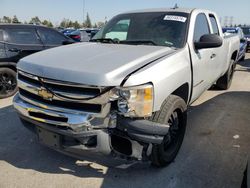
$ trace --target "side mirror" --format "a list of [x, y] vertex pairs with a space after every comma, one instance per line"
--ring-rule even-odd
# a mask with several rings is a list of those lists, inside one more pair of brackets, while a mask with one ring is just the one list
[[246, 41], [245, 37], [244, 39], [243, 37], [241, 40], [240, 38], [240, 43], [245, 43]]
[[212, 48], [216, 48], [222, 46], [223, 42], [222, 38], [219, 36], [215, 34], [206, 34], [201, 37], [199, 42], [194, 42], [195, 49], [199, 49]]

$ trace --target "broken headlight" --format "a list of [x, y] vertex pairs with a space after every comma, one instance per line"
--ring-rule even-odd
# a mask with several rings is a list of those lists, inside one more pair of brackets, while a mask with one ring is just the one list
[[153, 102], [154, 96], [153, 85], [151, 84], [144, 84], [146, 85], [134, 86], [136, 87], [118, 88], [114, 88], [111, 92], [110, 96], [110, 100], [114, 101], [117, 100], [118, 109], [120, 113], [121, 114], [127, 117], [147, 117], [152, 115], [153, 107]]

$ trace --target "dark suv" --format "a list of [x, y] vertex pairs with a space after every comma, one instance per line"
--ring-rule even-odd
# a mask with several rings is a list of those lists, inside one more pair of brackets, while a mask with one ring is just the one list
[[247, 50], [250, 50], [250, 27], [242, 27], [242, 29], [246, 39], [247, 39]]
[[42, 26], [33, 25], [11, 24], [0, 24], [0, 99], [5, 98], [11, 96], [15, 93], [17, 89], [16, 72], [16, 64], [21, 58], [39, 51], [58, 46], [64, 44], [69, 44], [74, 42], [72, 40], [61, 33], [53, 29]]

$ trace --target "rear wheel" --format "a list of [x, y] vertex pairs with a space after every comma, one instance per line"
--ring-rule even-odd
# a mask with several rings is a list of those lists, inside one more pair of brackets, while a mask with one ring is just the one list
[[159, 167], [163, 167], [166, 166], [174, 160], [182, 144], [186, 128], [187, 120], [187, 106], [185, 102], [182, 98], [179, 97], [174, 95], [170, 95], [165, 101], [161, 108], [161, 110], [153, 115], [151, 120], [157, 122], [164, 124], [169, 124], [170, 127], [167, 135], [165, 135], [163, 142], [159, 145], [157, 145], [153, 146], [151, 157], [152, 164]]
[[17, 92], [17, 87], [16, 72], [9, 68], [0, 68], [0, 99], [9, 97], [13, 95]]
[[235, 65], [234, 60], [231, 60], [229, 69], [227, 71], [224, 75], [217, 80], [216, 85], [219, 88], [225, 90], [229, 89], [231, 85], [234, 73]]

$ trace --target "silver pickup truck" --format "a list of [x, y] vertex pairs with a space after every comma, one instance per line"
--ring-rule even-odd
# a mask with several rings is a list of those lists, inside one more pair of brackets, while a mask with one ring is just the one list
[[174, 160], [181, 146], [185, 133], [187, 121], [187, 107], [205, 91], [215, 84], [222, 89], [228, 89], [230, 86], [239, 49], [239, 38], [235, 36], [224, 37], [217, 15], [211, 11], [196, 9], [163, 9], [143, 10], [124, 13], [113, 18], [103, 27], [89, 43], [79, 43], [47, 50], [21, 59], [18, 65], [18, 82], [19, 92], [15, 97], [13, 103], [24, 125], [34, 131], [38, 136], [40, 142], [58, 151], [78, 157], [110, 156], [130, 160], [150, 161], [157, 166], [165, 166]]

